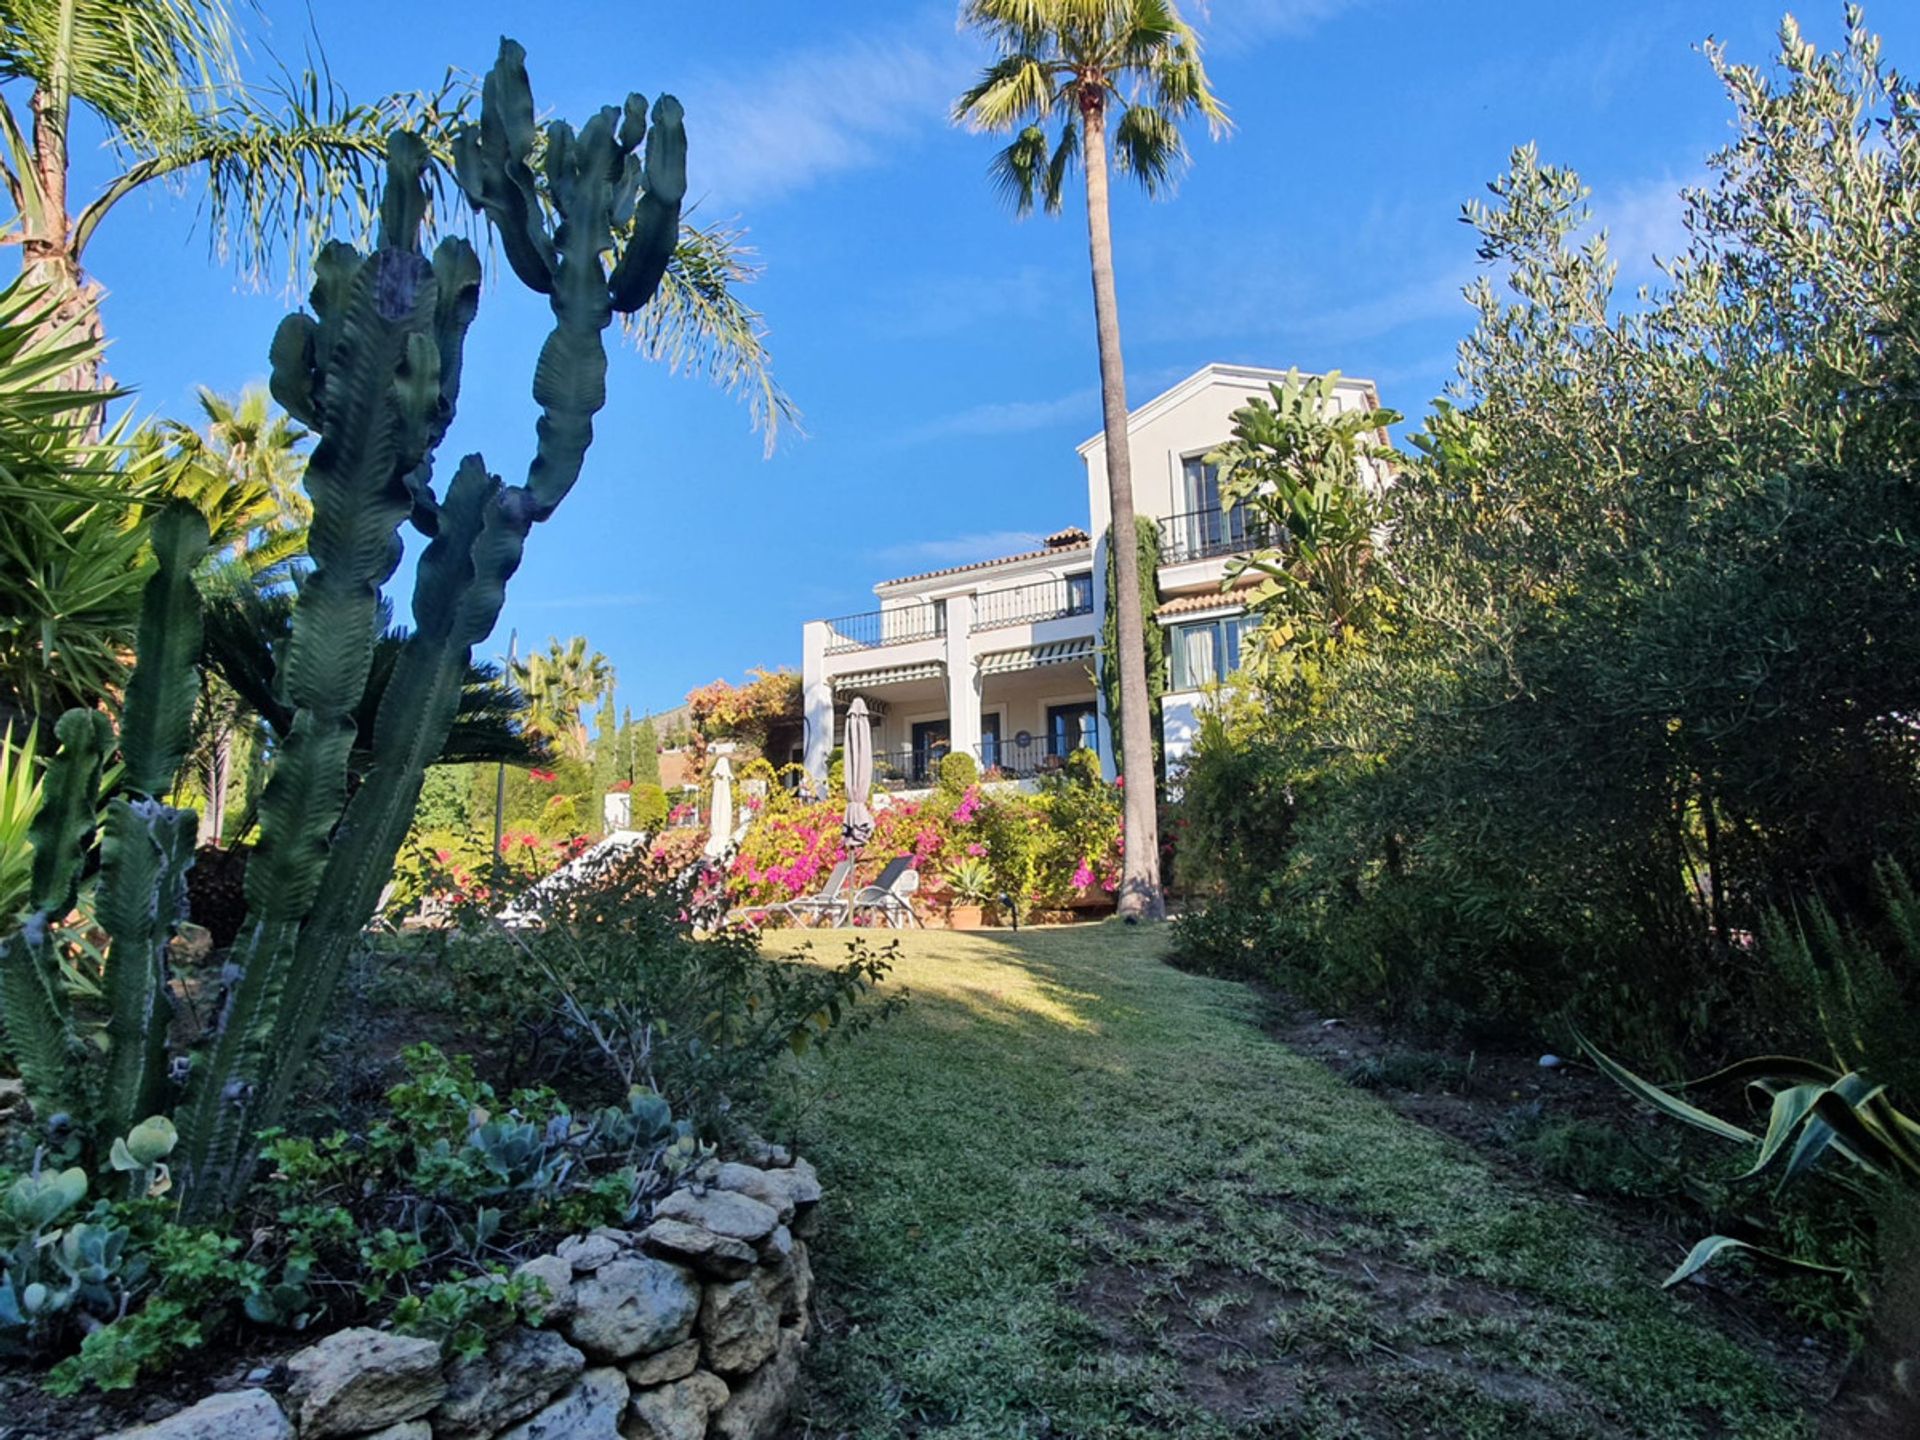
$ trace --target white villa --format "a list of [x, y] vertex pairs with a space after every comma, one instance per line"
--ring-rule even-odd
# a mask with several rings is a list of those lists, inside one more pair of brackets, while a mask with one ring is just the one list
[[[930, 785], [941, 758], [952, 750], [972, 753], [986, 772], [1023, 780], [1057, 769], [1076, 748], [1095, 748], [1108, 775], [1115, 773], [1104, 706], [1095, 677], [1104, 614], [1109, 512], [1104, 436], [1097, 435], [1077, 447], [1087, 476], [1088, 524], [1059, 530], [1034, 551], [881, 582], [874, 587], [879, 609], [804, 625], [805, 768], [819, 780], [841, 738], [847, 705], [861, 695], [874, 717], [876, 783], [893, 789]], [[1241, 513], [1221, 507], [1217, 475], [1203, 457], [1230, 436], [1231, 414], [1285, 372], [1214, 363], [1130, 412], [1128, 420], [1136, 510], [1160, 525], [1159, 605], [1150, 620], [1168, 630], [1169, 675], [1162, 703], [1166, 763], [1173, 770], [1192, 743], [1199, 712], [1213, 686], [1236, 668], [1244, 607], [1236, 591], [1224, 589], [1228, 559], [1274, 541]], [[1376, 388], [1365, 380], [1341, 378], [1334, 400], [1341, 410], [1378, 407]]]

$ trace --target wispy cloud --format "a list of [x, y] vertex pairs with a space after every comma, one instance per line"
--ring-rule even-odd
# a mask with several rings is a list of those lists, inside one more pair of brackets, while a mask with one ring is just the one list
[[1272, 39], [1306, 34], [1324, 23], [1357, 6], [1365, 0], [1220, 0], [1215, 13], [1200, 25], [1204, 37], [1214, 49], [1229, 53], [1245, 50]]
[[1632, 286], [1659, 279], [1659, 262], [1669, 261], [1687, 248], [1683, 190], [1702, 184], [1706, 178], [1704, 170], [1681, 178], [1668, 175], [1639, 181], [1610, 189], [1597, 187], [1592, 203], [1597, 224], [1609, 230], [1608, 250], [1619, 265], [1622, 285]]
[[1099, 420], [1098, 388], [1089, 386], [1055, 398], [984, 403], [932, 420], [900, 434], [901, 443], [920, 443], [937, 438], [1000, 436], [1030, 433], [1073, 421], [1096, 426]]
[[754, 74], [731, 73], [689, 86], [704, 117], [697, 181], [705, 194], [722, 205], [761, 205], [792, 195], [828, 177], [890, 163], [921, 138], [946, 126], [949, 101], [964, 85], [971, 61], [950, 25], [917, 23], [874, 35], [845, 34], [831, 43], [794, 52]]
[[873, 552], [873, 558], [886, 564], [940, 567], [962, 564], [1035, 550], [1044, 543], [1044, 536], [1034, 532], [994, 530], [892, 545]]

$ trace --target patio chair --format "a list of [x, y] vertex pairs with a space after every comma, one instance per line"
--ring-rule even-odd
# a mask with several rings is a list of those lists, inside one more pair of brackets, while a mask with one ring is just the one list
[[834, 866], [821, 890], [810, 896], [803, 896], [764, 907], [762, 914], [784, 913], [798, 924], [803, 918], [810, 918], [817, 924], [821, 919], [836, 916], [847, 907], [848, 899], [846, 892], [853, 875], [854, 861], [842, 860]]
[[910, 898], [917, 891], [920, 877], [913, 868], [914, 858], [910, 854], [890, 861], [873, 883], [858, 890], [852, 897], [837, 924], [848, 925], [860, 911], [869, 911], [882, 916], [890, 928], [900, 928], [903, 921], [911, 927], [921, 927]]

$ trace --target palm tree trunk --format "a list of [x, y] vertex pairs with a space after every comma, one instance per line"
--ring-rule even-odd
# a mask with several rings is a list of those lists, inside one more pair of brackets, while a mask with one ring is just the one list
[[1113, 556], [1117, 593], [1107, 597], [1116, 614], [1122, 754], [1118, 758], [1124, 781], [1124, 851], [1117, 912], [1124, 917], [1158, 919], [1165, 915], [1160, 881], [1157, 806], [1135, 514], [1132, 492], [1125, 381], [1113, 263], [1104, 95], [1093, 90], [1082, 104], [1088, 207], [1088, 228], [1101, 379], [1104, 435], [1111, 513], [1108, 541]]
[[[32, 158], [30, 172], [20, 176], [20, 183], [34, 192], [36, 204], [28, 208], [22, 241], [22, 269], [29, 282], [46, 287], [51, 304], [39, 322], [42, 330], [53, 330], [84, 314], [76, 339], [101, 340], [103, 333], [97, 305], [100, 289], [86, 280], [72, 246], [72, 223], [68, 208], [70, 91], [68, 55], [73, 43], [74, 7], [70, 0], [63, 0], [58, 9], [57, 42], [46, 84], [37, 86], [30, 99]], [[98, 357], [89, 357], [53, 382], [60, 388], [78, 391], [101, 388]], [[97, 435], [104, 416], [97, 410], [91, 432]]]

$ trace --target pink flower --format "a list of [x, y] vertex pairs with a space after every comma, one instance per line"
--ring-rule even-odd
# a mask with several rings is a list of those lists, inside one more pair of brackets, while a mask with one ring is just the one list
[[1075, 887], [1083, 889], [1089, 887], [1094, 883], [1095, 877], [1093, 870], [1084, 858], [1073, 873], [1072, 882]]
[[983, 857], [987, 854], [987, 847], [983, 844], [976, 842], [969, 844], [966, 848], [966, 853], [970, 856], [978, 858]]

